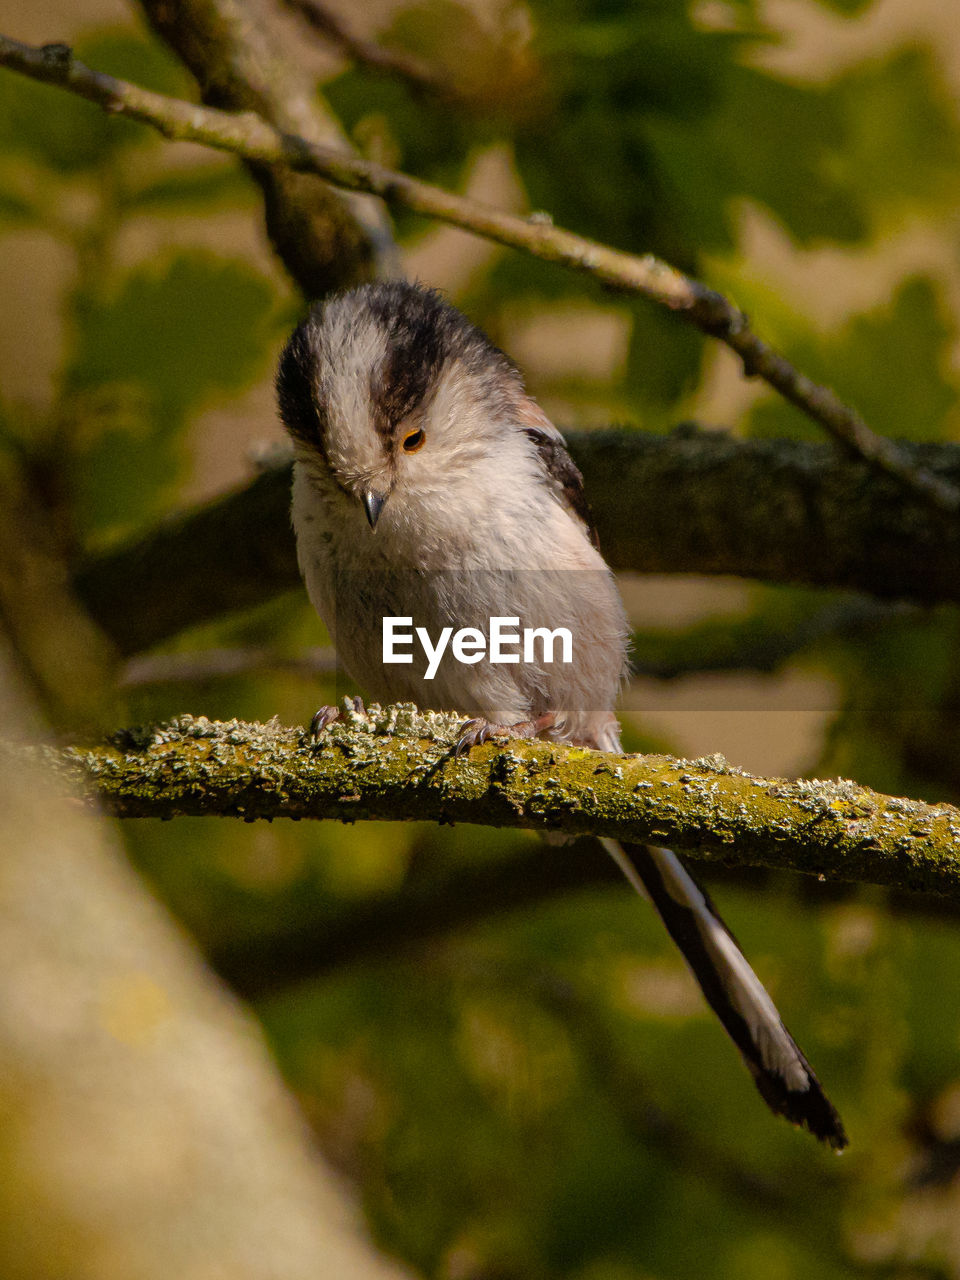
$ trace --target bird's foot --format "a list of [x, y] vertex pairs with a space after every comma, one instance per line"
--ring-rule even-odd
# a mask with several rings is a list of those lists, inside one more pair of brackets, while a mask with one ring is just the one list
[[309, 737], [316, 740], [329, 724], [339, 719], [341, 713], [338, 707], [331, 705], [324, 705], [318, 709], [312, 718], [309, 730]]
[[481, 745], [493, 737], [518, 738], [534, 738], [554, 725], [555, 719], [554, 714], [546, 714], [535, 719], [518, 722], [512, 725], [494, 724], [482, 718], [470, 719], [461, 728], [461, 735], [455, 748], [454, 755], [459, 757], [464, 755], [475, 746]]
[[[342, 717], [342, 711], [339, 707], [331, 705], [325, 705], [317, 710], [311, 721], [309, 732], [310, 738], [317, 739], [327, 726]], [[366, 715], [365, 707], [361, 697], [356, 696], [351, 699], [354, 710], [359, 714]]]

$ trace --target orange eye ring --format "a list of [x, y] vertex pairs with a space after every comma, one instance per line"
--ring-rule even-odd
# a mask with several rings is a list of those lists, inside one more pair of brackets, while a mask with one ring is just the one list
[[425, 434], [423, 430], [418, 428], [405, 436], [402, 442], [402, 447], [405, 452], [410, 453], [414, 453], [424, 446], [425, 440]]

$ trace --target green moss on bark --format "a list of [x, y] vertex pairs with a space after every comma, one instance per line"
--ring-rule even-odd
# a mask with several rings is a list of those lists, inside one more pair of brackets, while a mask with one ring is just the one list
[[[463, 718], [455, 713], [422, 713], [408, 704], [356, 712], [348, 702], [341, 717], [315, 741], [300, 729], [183, 716], [167, 724], [120, 732], [107, 746], [44, 751], [48, 764], [120, 817], [228, 816], [245, 819], [430, 820], [616, 837], [629, 841], [664, 843], [703, 859], [731, 864], [788, 868], [814, 875], [960, 896], [960, 810], [882, 795], [851, 781], [788, 780], [757, 778], [715, 756], [689, 761], [665, 756], [617, 755], [539, 741], [491, 742], [458, 759], [452, 753]], [[14, 769], [20, 747], [4, 747], [5, 767]]]

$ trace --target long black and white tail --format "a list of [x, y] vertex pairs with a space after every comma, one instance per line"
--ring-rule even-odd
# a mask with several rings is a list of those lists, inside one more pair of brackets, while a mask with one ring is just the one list
[[601, 841], [637, 891], [650, 898], [715, 1013], [738, 1049], [764, 1099], [773, 1111], [805, 1129], [838, 1151], [848, 1144], [843, 1124], [803, 1054], [784, 1025], [772, 1001], [708, 897], [671, 850], [655, 846], [623, 845], [610, 838]]

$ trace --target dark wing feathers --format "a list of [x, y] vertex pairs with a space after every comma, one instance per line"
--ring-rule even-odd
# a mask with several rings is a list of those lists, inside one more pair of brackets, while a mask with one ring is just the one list
[[594, 547], [599, 550], [598, 536], [590, 507], [585, 494], [582, 475], [567, 451], [565, 443], [559, 432], [546, 420], [549, 431], [538, 425], [524, 426], [525, 433], [534, 444], [548, 480], [571, 513], [582, 522]]

